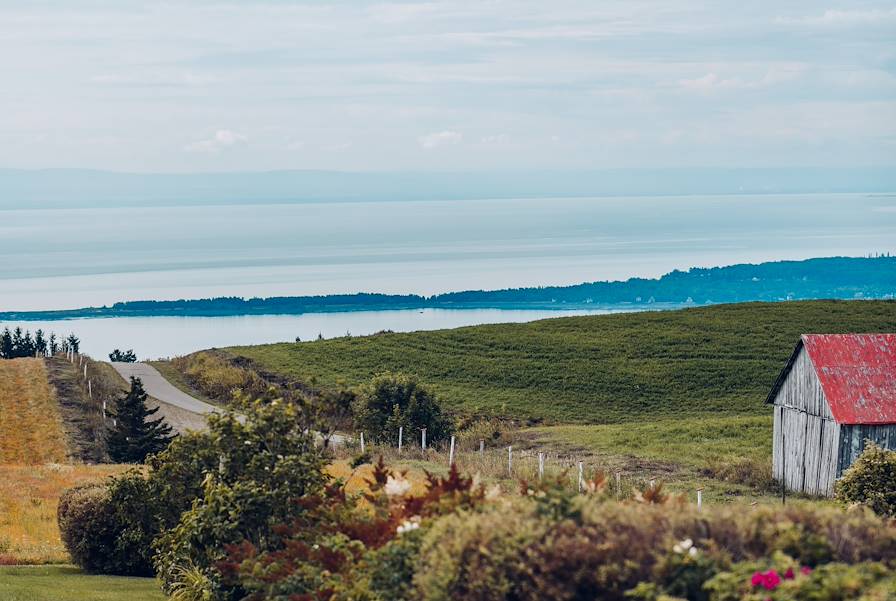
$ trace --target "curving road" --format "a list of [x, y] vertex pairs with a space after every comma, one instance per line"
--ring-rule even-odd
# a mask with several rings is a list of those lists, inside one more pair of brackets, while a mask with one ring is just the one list
[[198, 400], [175, 387], [158, 372], [155, 368], [148, 364], [142, 363], [111, 362], [110, 364], [127, 382], [132, 377], [140, 378], [144, 388], [148, 395], [160, 401], [193, 413], [201, 414], [220, 411], [222, 410], [208, 403]]

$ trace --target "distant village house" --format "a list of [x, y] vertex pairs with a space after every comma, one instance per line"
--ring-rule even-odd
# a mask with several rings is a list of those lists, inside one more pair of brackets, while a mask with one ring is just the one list
[[860, 455], [869, 439], [886, 448], [896, 449], [896, 334], [849, 334], [845, 335], [803, 335], [769, 394], [767, 402], [774, 404], [773, 475], [790, 490], [816, 495], [831, 495], [835, 481]]

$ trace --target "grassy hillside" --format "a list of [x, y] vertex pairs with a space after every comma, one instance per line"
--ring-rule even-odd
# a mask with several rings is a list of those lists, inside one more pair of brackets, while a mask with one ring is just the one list
[[66, 460], [68, 452], [63, 424], [54, 392], [48, 382], [47, 372], [43, 359], [16, 359], [12, 360], [0, 360], [0, 464], [36, 464], [50, 462], [62, 462]]
[[436, 389], [450, 406], [462, 411], [488, 413], [562, 423], [607, 423], [663, 417], [691, 417], [713, 413], [762, 415], [769, 412], [762, 401], [802, 332], [896, 332], [896, 301], [811, 301], [786, 303], [750, 303], [671, 311], [551, 319], [525, 324], [499, 324], [429, 332], [401, 333], [300, 343], [286, 343], [225, 349], [231, 356], [251, 359], [261, 370], [325, 386], [359, 384], [381, 370], [413, 372]]

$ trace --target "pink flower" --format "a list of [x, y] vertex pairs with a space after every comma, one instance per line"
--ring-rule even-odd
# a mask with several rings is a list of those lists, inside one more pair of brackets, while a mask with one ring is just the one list
[[800, 572], [804, 575], [808, 575], [812, 572], [812, 568], [808, 566], [802, 566]]
[[784, 575], [784, 579], [789, 580], [790, 580], [794, 579], [795, 575], [793, 568], [791, 567], [792, 568], [788, 568]]
[[755, 572], [751, 579], [751, 584], [753, 587], [757, 587], [761, 586], [767, 590], [775, 590], [782, 580], [775, 570], [771, 569], [766, 572]]

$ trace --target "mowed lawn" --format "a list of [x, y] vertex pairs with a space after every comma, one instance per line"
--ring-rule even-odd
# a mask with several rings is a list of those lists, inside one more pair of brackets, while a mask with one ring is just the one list
[[317, 386], [358, 385], [380, 371], [409, 372], [436, 390], [449, 407], [463, 413], [488, 414], [558, 424], [600, 424], [715, 415], [765, 415], [764, 398], [802, 333], [896, 332], [896, 301], [810, 301], [806, 302], [732, 304], [681, 310], [549, 319], [530, 323], [486, 325], [428, 332], [397, 333], [297, 343], [285, 343], [225, 349], [231, 356], [252, 359], [259, 369]]
[[161, 591], [159, 582], [151, 578], [115, 577], [83, 574], [78, 568], [66, 566], [0, 566], [0, 598], [4, 601], [164, 601], [165, 597]]

